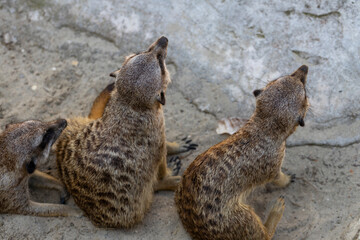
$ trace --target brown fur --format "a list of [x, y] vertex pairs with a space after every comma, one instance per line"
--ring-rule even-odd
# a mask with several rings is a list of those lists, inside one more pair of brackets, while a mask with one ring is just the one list
[[57, 162], [60, 176], [77, 204], [96, 226], [112, 228], [129, 228], [142, 220], [152, 201], [154, 190], [175, 190], [180, 180], [180, 176], [170, 176], [170, 171], [166, 165], [166, 152], [163, 110], [161, 103], [164, 103], [167, 84], [171, 81], [165, 65], [165, 59], [167, 51], [167, 41], [166, 37], [161, 37], [150, 46], [148, 50], [139, 54], [134, 54], [127, 57], [120, 70], [116, 72], [116, 82], [113, 90], [104, 92], [111, 92], [109, 98], [104, 97], [107, 93], [103, 94], [102, 100], [93, 104], [104, 114], [93, 114], [100, 118], [95, 120], [88, 118], [79, 118], [68, 120], [69, 126], [60, 137], [57, 143]]
[[285, 152], [285, 139], [294, 132], [300, 121], [304, 119], [308, 106], [305, 87], [308, 66], [302, 66], [294, 74], [277, 79], [269, 83], [264, 89], [254, 92], [256, 96], [256, 110], [248, 122], [236, 133], [227, 139], [212, 147], [197, 157], [186, 170], [183, 177], [179, 188], [176, 192], [175, 199], [179, 215], [185, 228], [194, 239], [219, 239], [223, 240], [230, 239], [271, 239], [275, 232], [276, 226], [282, 216], [284, 209], [284, 198], [279, 198], [273, 207], [264, 225], [251, 207], [245, 204], [246, 196], [257, 186], [272, 182], [283, 188], [290, 183], [290, 177], [280, 171]]
[[89, 115], [88, 118], [93, 119], [95, 119], [94, 120], [99, 118], [102, 117], [103, 114], [106, 106], [109, 101], [111, 96], [111, 92], [114, 90], [115, 84], [116, 83], [111, 83], [98, 95], [93, 104]]
[[[101, 118], [103, 114], [108, 103], [111, 97], [111, 95], [114, 90], [115, 83], [113, 82], [103, 89], [101, 93], [98, 95], [93, 103], [91, 110], [89, 114], [88, 118], [92, 119], [96, 119]], [[182, 145], [176, 142], [166, 142], [167, 155], [173, 155], [183, 153], [192, 150], [197, 149], [195, 148], [199, 145], [192, 143], [191, 144], [191, 140], [185, 138], [185, 143]], [[116, 77], [120, 70], [118, 70], [111, 73], [110, 74], [111, 77]]]
[[37, 187], [56, 189], [60, 191], [62, 195], [61, 197], [65, 198], [66, 192], [60, 181], [51, 176], [34, 169], [38, 164], [42, 164], [48, 157], [51, 146], [66, 126], [66, 120], [60, 120], [49, 122], [43, 122], [35, 120], [25, 121], [25, 122], [8, 125], [0, 135], [0, 213], [10, 213], [43, 216], [80, 216], [81, 212], [64, 205], [58, 204], [37, 203], [30, 200], [29, 191], [29, 184]]

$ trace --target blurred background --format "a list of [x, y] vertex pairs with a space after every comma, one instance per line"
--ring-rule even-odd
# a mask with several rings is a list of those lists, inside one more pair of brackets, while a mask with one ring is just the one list
[[[5, 124], [32, 118], [46, 120], [62, 117], [86, 116], [94, 99], [106, 85], [115, 80], [107, 75], [120, 67], [126, 55], [144, 50], [162, 34], [169, 39], [167, 65], [172, 77], [165, 108], [168, 139], [175, 142], [188, 135], [201, 146], [189, 156], [184, 156], [181, 174], [196, 156], [214, 144], [226, 138], [215, 131], [219, 120], [230, 117], [250, 118], [256, 104], [251, 91], [265, 86], [267, 82], [284, 75], [290, 74], [303, 64], [309, 65], [307, 90], [311, 107], [305, 120], [306, 128], [301, 128], [289, 139], [287, 153], [284, 163], [284, 172], [296, 173], [298, 179], [286, 189], [277, 189], [269, 185], [257, 190], [249, 197], [249, 202], [264, 220], [273, 201], [282, 193], [287, 198], [285, 214], [279, 225], [275, 239], [359, 239], [360, 230], [360, 163], [359, 159], [360, 125], [360, 0], [326, 0], [292, 1], [265, 0], [245, 1], [241, 0], [175, 1], [57, 0], [0, 0], [0, 128], [4, 128]], [[144, 223], [129, 231], [96, 229], [86, 218], [67, 218], [50, 219], [4, 215], [0, 216], [0, 239], [78, 239], [91, 237], [99, 239], [189, 239], [177, 216], [173, 201], [173, 193], [159, 193]], [[34, 198], [42, 202], [43, 195], [34, 193]], [[47, 201], [55, 201], [56, 197], [48, 197]]]

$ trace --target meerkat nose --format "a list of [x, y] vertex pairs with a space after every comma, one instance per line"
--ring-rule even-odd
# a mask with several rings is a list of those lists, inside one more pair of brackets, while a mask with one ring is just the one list
[[164, 36], [163, 36], [159, 38], [157, 42], [157, 45], [162, 48], [166, 48], [168, 44], [168, 39]]
[[298, 69], [304, 72], [306, 75], [308, 72], [308, 66], [304, 65], [303, 65]]
[[67, 125], [67, 121], [64, 119], [59, 119], [60, 120], [57, 120], [58, 125], [59, 123], [59, 127], [64, 129]]
[[308, 66], [304, 65], [301, 66], [301, 67], [296, 70], [292, 75], [291, 73], [291, 76], [300, 80], [304, 85], [306, 84], [306, 80], [308, 71]]

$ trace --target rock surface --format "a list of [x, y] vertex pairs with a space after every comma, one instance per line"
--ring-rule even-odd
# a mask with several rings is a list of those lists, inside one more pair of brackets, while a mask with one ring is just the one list
[[[298, 180], [286, 189], [261, 188], [251, 195], [249, 201], [264, 220], [273, 200], [283, 193], [287, 199], [285, 214], [279, 225], [275, 239], [337, 239], [352, 235], [360, 214], [360, 183], [359, 136], [360, 92], [360, 1], [349, 0], [321, 1], [240, 1], [161, 1], [151, 0], [138, 2], [109, 0], [98, 1], [92, 0], [77, 1], [63, 0], [0, 0], [0, 128], [10, 122], [33, 118], [46, 120], [87, 114], [94, 98], [112, 80], [106, 75], [121, 66], [124, 55], [144, 49], [160, 35], [166, 35], [170, 41], [167, 62], [173, 81], [168, 93], [166, 110], [167, 132], [170, 140], [178, 140], [188, 134], [202, 147], [184, 160], [182, 172], [195, 156], [222, 139], [215, 131], [218, 119], [232, 116], [248, 118], [254, 109], [253, 90], [263, 87], [268, 81], [292, 72], [303, 64], [309, 65], [308, 88], [311, 110], [306, 118], [306, 127], [298, 129], [295, 135], [289, 140], [284, 170], [297, 174]], [[86, 218], [41, 218], [5, 215], [0, 215], [0, 239], [85, 239], [89, 237], [101, 239], [123, 238], [130, 239], [189, 239], [177, 216], [173, 202], [173, 193], [157, 193], [153, 206], [143, 223], [131, 231], [95, 229]], [[40, 191], [34, 191], [34, 199], [57, 202], [57, 193], [44, 194]]]

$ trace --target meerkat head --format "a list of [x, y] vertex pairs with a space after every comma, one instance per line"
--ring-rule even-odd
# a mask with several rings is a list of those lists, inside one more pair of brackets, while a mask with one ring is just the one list
[[109, 75], [116, 78], [116, 88], [120, 98], [131, 106], [151, 108], [155, 106], [165, 105], [165, 95], [167, 86], [170, 81], [170, 77], [165, 64], [165, 60], [167, 53], [168, 39], [163, 36], [156, 41], [145, 51], [127, 56], [121, 68]]
[[29, 174], [34, 172], [38, 163], [43, 163], [48, 157], [51, 147], [63, 130], [67, 125], [67, 121], [63, 119], [59, 119], [51, 122], [44, 122], [36, 120], [30, 120], [20, 123], [8, 124], [5, 129], [0, 135], [0, 143], [1, 147], [0, 152], [0, 166], [7, 166], [12, 169], [19, 172]]
[[265, 88], [256, 90], [252, 93], [256, 96], [256, 108], [255, 112], [258, 117], [272, 119], [285, 128], [295, 129], [295, 127], [299, 125], [303, 127], [305, 124], [304, 120], [308, 107], [308, 99], [306, 93], [306, 81], [308, 70], [308, 66], [303, 65], [293, 73], [293, 74], [281, 77], [268, 83]]

